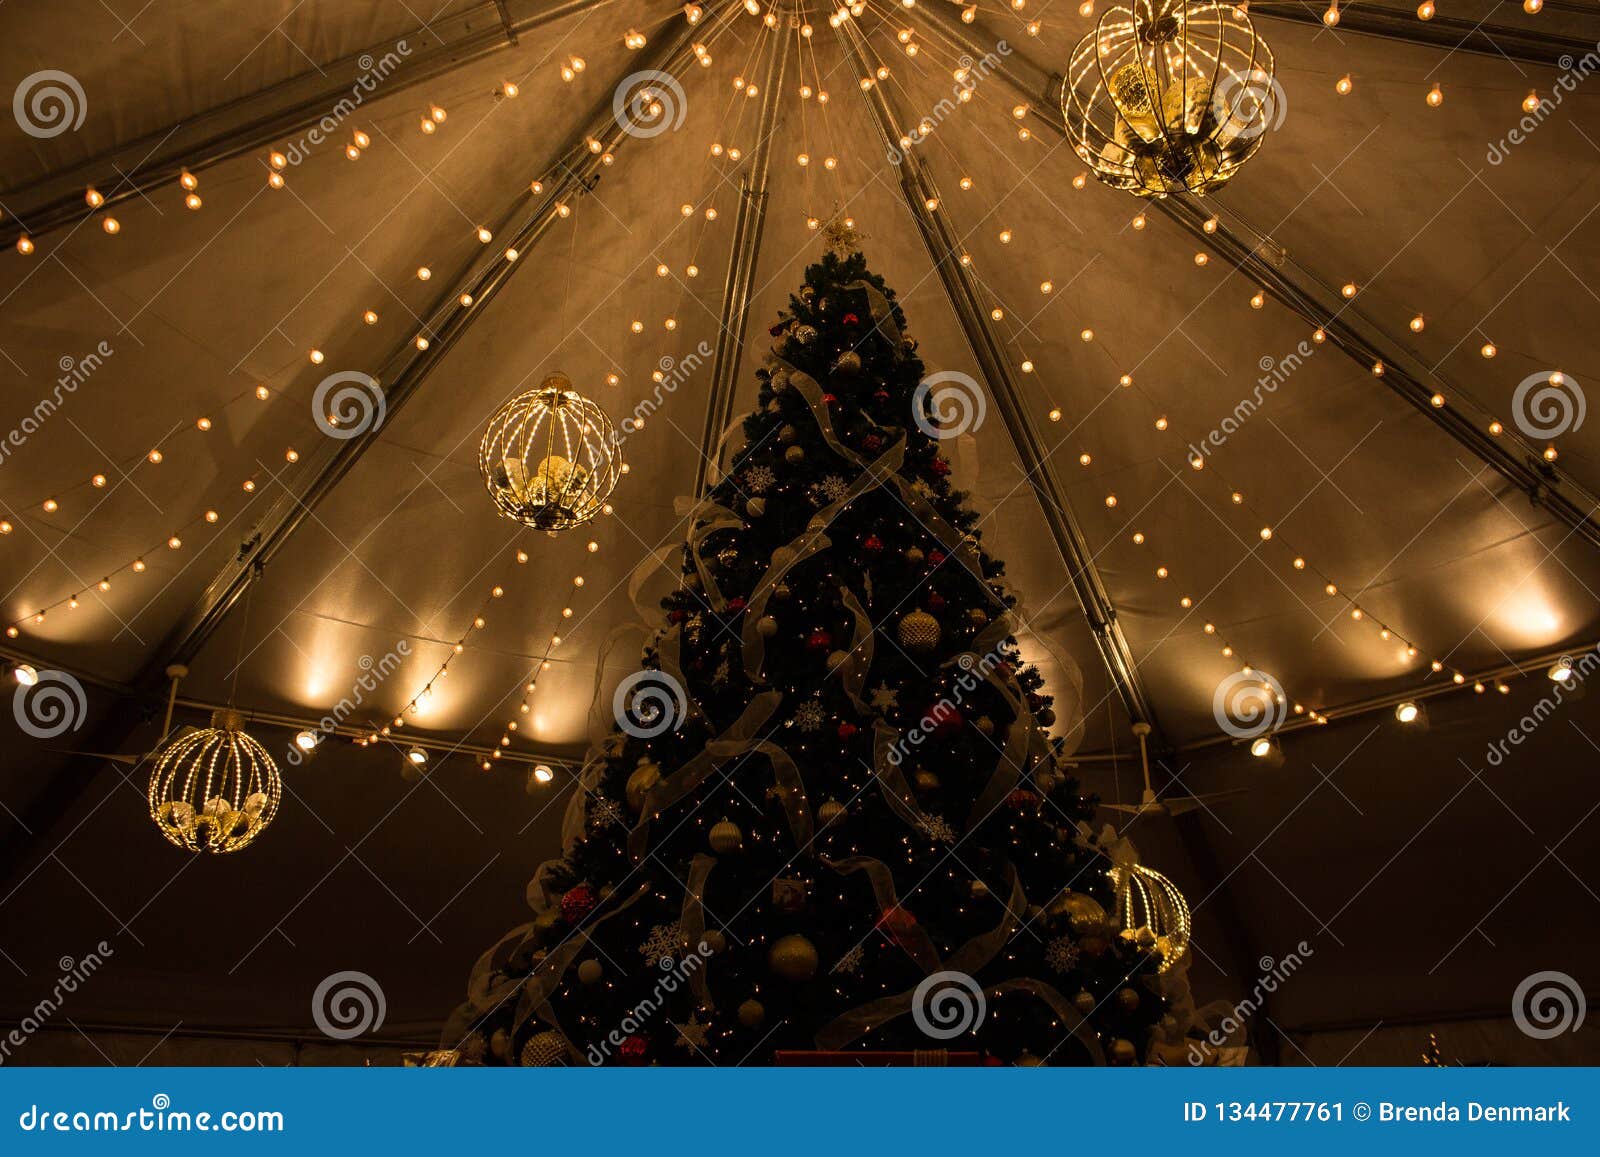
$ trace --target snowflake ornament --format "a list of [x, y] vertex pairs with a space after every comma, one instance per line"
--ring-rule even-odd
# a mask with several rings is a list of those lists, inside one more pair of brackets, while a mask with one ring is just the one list
[[1057, 972], [1063, 973], [1071, 971], [1077, 964], [1079, 953], [1077, 946], [1066, 935], [1050, 941], [1046, 947], [1045, 956], [1046, 963]]
[[681, 945], [682, 935], [679, 923], [675, 922], [670, 924], [654, 926], [649, 936], [639, 950], [644, 957], [647, 964], [671, 966]]
[[617, 802], [607, 797], [595, 795], [589, 803], [587, 819], [591, 828], [601, 829], [622, 823], [622, 812]]
[[697, 1014], [693, 1014], [687, 1023], [674, 1023], [673, 1026], [678, 1035], [676, 1043], [687, 1051], [692, 1052], [706, 1047], [708, 1024], [697, 1021]]
[[775, 474], [770, 468], [763, 465], [756, 465], [745, 472], [745, 480], [746, 488], [754, 494], [762, 494], [773, 486], [776, 480]]
[[808, 732], [814, 732], [820, 730], [824, 721], [824, 713], [821, 705], [813, 701], [809, 701], [800, 705], [795, 714], [795, 721], [800, 730]]
[[926, 816], [920, 822], [920, 826], [924, 833], [932, 839], [942, 842], [953, 843], [956, 838], [956, 833], [949, 823], [940, 816]]
[[822, 479], [817, 485], [817, 489], [821, 496], [830, 503], [839, 501], [845, 497], [849, 490], [848, 484], [839, 476], [830, 474]]
[[898, 707], [898, 691], [885, 684], [881, 684], [870, 692], [870, 699], [872, 707], [883, 712]]
[[864, 951], [861, 945], [857, 944], [840, 957], [830, 971], [834, 973], [856, 974], [862, 965], [864, 957]]

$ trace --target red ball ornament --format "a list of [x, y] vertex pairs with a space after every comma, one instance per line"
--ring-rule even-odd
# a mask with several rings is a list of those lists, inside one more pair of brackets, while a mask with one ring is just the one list
[[675, 624], [679, 624], [685, 621], [687, 617], [687, 613], [684, 610], [676, 609], [669, 612], [668, 617], [669, 622]]
[[826, 652], [832, 649], [832, 634], [824, 629], [819, 628], [811, 632], [807, 639], [806, 646], [811, 652]]
[[946, 699], [933, 705], [925, 712], [924, 719], [934, 737], [945, 738], [958, 733], [964, 724], [964, 717], [960, 709]]
[[592, 912], [598, 904], [599, 898], [595, 889], [590, 884], [578, 884], [566, 892], [561, 899], [560, 906], [561, 915], [566, 922], [573, 925], [578, 924]]
[[843, 317], [841, 322], [845, 325], [858, 325], [860, 322], [858, 315], [853, 312], [848, 312]]
[[891, 396], [887, 390], [881, 389], [875, 391], [873, 397], [875, 402], [879, 404], [886, 404], [891, 400]]
[[849, 741], [854, 735], [858, 733], [859, 729], [856, 725], [848, 721], [844, 721], [839, 724], [837, 731], [840, 741]]
[[839, 400], [835, 394], [831, 393], [825, 393], [823, 396], [823, 400], [827, 405], [832, 406], [837, 405]]
[[942, 457], [936, 456], [931, 462], [929, 468], [931, 473], [938, 477], [945, 477], [950, 473], [951, 467], [948, 461]]
[[870, 453], [876, 453], [882, 450], [885, 443], [883, 436], [877, 433], [869, 433], [861, 440], [861, 445], [864, 450]]
[[947, 600], [941, 595], [936, 592], [930, 592], [925, 600], [928, 610], [936, 612], [943, 609], [947, 604]]
[[862, 549], [870, 553], [877, 553], [883, 550], [884, 544], [881, 538], [876, 534], [869, 534], [862, 542]]
[[747, 605], [746, 600], [743, 596], [735, 596], [728, 601], [728, 611], [733, 614], [737, 614], [743, 611]]
[[635, 1067], [643, 1065], [646, 1056], [647, 1042], [644, 1037], [637, 1035], [630, 1035], [624, 1039], [618, 1049], [618, 1054], [623, 1063]]
[[1012, 791], [1007, 798], [1008, 805], [1015, 809], [1022, 810], [1036, 806], [1039, 802], [1039, 796], [1031, 791], [1022, 789]]
[[938, 548], [933, 548], [928, 555], [927, 560], [930, 567], [936, 567], [942, 564], [948, 558], [947, 554]]

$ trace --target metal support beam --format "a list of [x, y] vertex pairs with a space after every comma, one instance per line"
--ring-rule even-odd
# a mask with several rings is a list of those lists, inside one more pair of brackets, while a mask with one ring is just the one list
[[[536, 197], [524, 190], [499, 221], [494, 254], [466, 263], [428, 312], [429, 349], [418, 352], [409, 342], [393, 352], [380, 376], [388, 419], [413, 395], [520, 266], [528, 263], [529, 250], [559, 216], [557, 206], [591, 189], [603, 166], [602, 154], [615, 151], [631, 133], [613, 112], [613, 86], [607, 86], [582, 128], [546, 169], [545, 191]], [[153, 698], [165, 685], [164, 671], [171, 663], [190, 663], [254, 580], [378, 438], [379, 428], [374, 426], [347, 440], [327, 439], [303, 460], [313, 477], [299, 493], [284, 493], [259, 521], [234, 558], [224, 565], [196, 602], [151, 655], [132, 685], [133, 695], [119, 696], [96, 731], [80, 745], [86, 750], [114, 752], [122, 748], [136, 729], [149, 722]], [[73, 756], [27, 806], [0, 848], [0, 881], [8, 877], [25, 861], [34, 843], [55, 827], [94, 781], [105, 761]], [[635, 62], [642, 69], [669, 72], [688, 63], [693, 45], [708, 29], [685, 25]], [[471, 294], [473, 305], [462, 308], [457, 302], [462, 292]], [[505, 248], [516, 248], [520, 260], [507, 260]], [[707, 16], [720, 20], [724, 14], [711, 9]], [[591, 139], [602, 144], [598, 152], [589, 147]]]
[[32, 238], [83, 219], [93, 212], [84, 201], [85, 188], [94, 186], [111, 206], [177, 180], [184, 169], [197, 173], [215, 164], [293, 140], [330, 117], [342, 124], [365, 103], [422, 84], [516, 44], [519, 35], [564, 18], [603, 7], [614, 0], [492, 0], [443, 16], [429, 25], [168, 126], [22, 186], [13, 187], [0, 194], [5, 220], [0, 225], [0, 245], [10, 248], [24, 231]]
[[[1171, 196], [1154, 200], [1153, 206], [1256, 282], [1369, 372], [1375, 363], [1383, 362], [1384, 374], [1374, 379], [1395, 393], [1447, 435], [1592, 546], [1600, 548], [1600, 500], [1543, 458], [1541, 452], [1509, 428], [1493, 436], [1455, 406], [1435, 406], [1431, 400], [1436, 392], [1451, 396], [1450, 386], [1371, 319], [1304, 268], [1296, 266], [1268, 236], [1245, 222], [1241, 215], [1214, 198], [1209, 209], [1193, 196]], [[1002, 56], [983, 43], [989, 35], [980, 25], [963, 25], [956, 10], [937, 5], [919, 5], [915, 12], [936, 14], [924, 24], [956, 51], [999, 61], [990, 72], [1024, 98], [1036, 118], [1059, 135], [1066, 135], [1060, 100], [1062, 77], [1038, 67], [1014, 50]], [[1215, 217], [1217, 223], [1208, 231], [1205, 225]]]
[[[949, 223], [933, 180], [914, 151], [901, 148], [901, 121], [881, 83], [861, 89], [887, 155], [901, 155], [900, 188], [975, 358], [987, 380], [1026, 476], [1038, 499], [1048, 527], [1112, 681], [1132, 719], [1156, 727], [1155, 715], [1109, 596], [1093, 562], [1093, 553], [1068, 503], [1046, 447], [1027, 417], [1019, 387], [1001, 342], [990, 325], [977, 282], [969, 268], [958, 259], [964, 250]], [[872, 77], [879, 62], [852, 18], [838, 24], [841, 39], [861, 78]], [[1157, 729], [1153, 736], [1159, 750], [1167, 746]]]
[[[1507, 60], [1551, 67], [1570, 67], [1571, 62], [1595, 50], [1594, 41], [1561, 37], [1530, 29], [1437, 15], [1426, 21], [1418, 20], [1412, 11], [1349, 5], [1341, 8], [1339, 24], [1328, 35], [1351, 33], [1382, 38], [1450, 52], [1464, 51]], [[1321, 28], [1324, 8], [1290, 0], [1252, 0], [1248, 9], [1251, 18], [1283, 21]]]
[[749, 168], [741, 182], [740, 196], [718, 330], [707, 409], [694, 490], [696, 498], [703, 497], [721, 434], [732, 419], [751, 295], [767, 209], [771, 146], [782, 101], [787, 49], [787, 29], [769, 30], [770, 53], [764, 76], [763, 102], [757, 127], [757, 140]]

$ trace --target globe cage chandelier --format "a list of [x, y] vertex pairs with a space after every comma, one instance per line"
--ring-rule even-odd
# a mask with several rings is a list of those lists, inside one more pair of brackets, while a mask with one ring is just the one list
[[1284, 109], [1271, 51], [1257, 35], [1244, 8], [1214, 0], [1133, 0], [1134, 7], [1112, 6], [1073, 50], [1062, 94], [1063, 115], [1075, 150], [1103, 183], [1147, 198], [1188, 191], [1200, 196], [1223, 185], [1258, 148], [1265, 132], [1281, 121]]
[[243, 731], [245, 715], [233, 710], [213, 711], [210, 728], [186, 731], [157, 755], [147, 793], [152, 818], [169, 842], [190, 852], [228, 853], [247, 847], [274, 818], [281, 796], [281, 775], [264, 746]]
[[1157, 971], [1166, 972], [1186, 953], [1190, 938], [1190, 913], [1186, 900], [1175, 884], [1162, 874], [1141, 864], [1133, 863], [1116, 865], [1110, 873], [1116, 896], [1115, 920], [1122, 930], [1121, 935], [1137, 946], [1159, 952], [1162, 959]]
[[602, 511], [623, 470], [620, 441], [612, 422], [598, 405], [575, 392], [567, 376], [553, 373], [535, 390], [519, 395], [496, 412], [486, 429], [479, 450], [479, 468], [491, 498], [503, 516], [552, 534], [587, 523]]

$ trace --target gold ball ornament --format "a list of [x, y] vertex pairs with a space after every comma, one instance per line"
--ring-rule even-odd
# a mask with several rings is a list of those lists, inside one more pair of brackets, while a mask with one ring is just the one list
[[727, 945], [726, 937], [723, 932], [717, 929], [708, 929], [703, 932], [699, 942], [705, 953], [712, 955], [720, 953], [726, 949]]
[[805, 452], [804, 447], [797, 445], [789, 445], [785, 451], [785, 461], [791, 464], [797, 464], [805, 460]]
[[635, 814], [642, 813], [649, 791], [661, 781], [661, 773], [658, 764], [642, 758], [627, 780], [625, 791], [626, 802]]
[[897, 628], [898, 639], [902, 647], [914, 654], [926, 654], [931, 652], [938, 646], [940, 638], [940, 627], [938, 621], [932, 615], [920, 610], [914, 610], [901, 618]]
[[746, 514], [753, 518], [758, 518], [763, 517], [766, 512], [766, 498], [758, 496], [750, 499], [745, 503]]
[[854, 350], [847, 350], [839, 355], [832, 368], [834, 373], [844, 377], [854, 377], [860, 374], [863, 367], [862, 358]]
[[1045, 1067], [1045, 1061], [1028, 1051], [1024, 1049], [1024, 1052], [1018, 1056], [1015, 1062], [1015, 1067]]
[[981, 716], [975, 721], [974, 725], [979, 732], [986, 736], [992, 736], [995, 731], [995, 725], [992, 719], [987, 716]]
[[777, 439], [780, 444], [786, 444], [793, 443], [798, 435], [798, 430], [793, 424], [785, 424], [777, 431]]
[[711, 849], [719, 854], [732, 854], [742, 850], [742, 831], [737, 825], [725, 818], [712, 826], [708, 835]]
[[768, 955], [769, 968], [778, 976], [793, 983], [803, 983], [812, 979], [816, 973], [819, 961], [817, 950], [809, 939], [799, 934], [790, 934], [779, 939], [771, 948]]
[[565, 1063], [568, 1058], [568, 1049], [566, 1041], [559, 1033], [552, 1031], [544, 1031], [536, 1034], [523, 1045], [520, 1056], [520, 1064], [525, 1067], [549, 1067]]
[[1096, 958], [1104, 954], [1109, 946], [1109, 942], [1105, 936], [1097, 934], [1091, 934], [1080, 937], [1078, 943], [1080, 951], [1085, 957]]
[[587, 959], [580, 963], [577, 972], [579, 981], [586, 985], [592, 985], [598, 983], [603, 977], [603, 967], [599, 960], [593, 959]]
[[826, 662], [827, 669], [830, 673], [839, 671], [850, 659], [849, 653], [841, 650], [836, 650], [829, 653]]
[[968, 624], [974, 628], [981, 628], [987, 625], [989, 621], [989, 616], [982, 608], [972, 608], [967, 613]]
[[1109, 919], [1103, 906], [1090, 895], [1063, 890], [1046, 908], [1051, 917], [1065, 919], [1072, 931], [1081, 935], [1102, 933], [1107, 929]]
[[820, 822], [825, 826], [838, 820], [844, 816], [846, 810], [843, 804], [835, 800], [828, 800], [818, 810], [817, 816]]
[[785, 602], [792, 596], [792, 589], [785, 583], [777, 583], [772, 590], [772, 597], [774, 601], [781, 602]]
[[769, 614], [761, 617], [757, 622], [757, 632], [763, 638], [772, 638], [778, 633], [779, 625], [778, 620]]
[[1132, 1042], [1121, 1038], [1113, 1041], [1110, 1051], [1110, 1058], [1113, 1064], [1129, 1065], [1134, 1063], [1137, 1057], [1136, 1049]]
[[488, 1050], [488, 1042], [481, 1033], [475, 1032], [468, 1035], [461, 1045], [459, 1051], [461, 1060], [469, 1064], [481, 1064]]
[[1080, 990], [1073, 998], [1072, 1002], [1076, 1011], [1086, 1016], [1093, 1012], [1096, 1006], [1096, 1000], [1092, 993], [1087, 990]]
[[913, 776], [913, 784], [918, 792], [929, 793], [939, 790], [941, 782], [938, 776], [934, 773], [925, 769], [918, 769]]
[[908, 564], [915, 566], [921, 565], [925, 560], [925, 554], [920, 548], [914, 547], [910, 547], [904, 551], [903, 556]]
[[509, 1060], [512, 1048], [512, 1036], [505, 1028], [498, 1028], [492, 1033], [489, 1039], [489, 1049], [491, 1054], [499, 1060]]
[[765, 1018], [765, 1009], [761, 1003], [753, 999], [748, 999], [740, 1004], [737, 1011], [737, 1015], [741, 1024], [748, 1028], [755, 1028], [761, 1025]]
[[1139, 993], [1131, 987], [1124, 987], [1119, 989], [1116, 995], [1117, 1004], [1123, 1011], [1132, 1012], [1136, 1010], [1140, 1003]]

